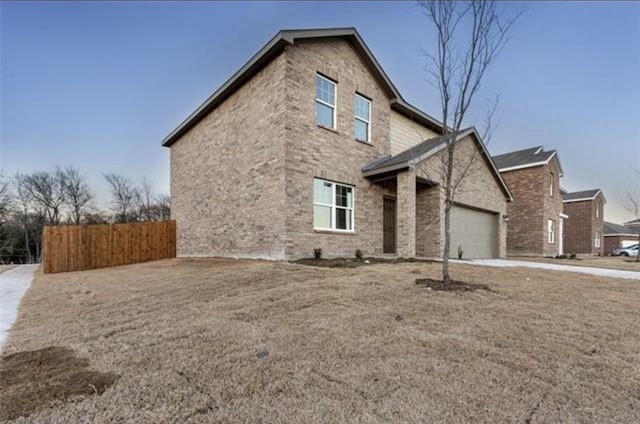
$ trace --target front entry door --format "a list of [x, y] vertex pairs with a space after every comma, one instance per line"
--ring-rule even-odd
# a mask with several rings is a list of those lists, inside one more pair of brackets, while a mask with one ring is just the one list
[[383, 215], [383, 253], [388, 254], [396, 254], [396, 199], [384, 198]]

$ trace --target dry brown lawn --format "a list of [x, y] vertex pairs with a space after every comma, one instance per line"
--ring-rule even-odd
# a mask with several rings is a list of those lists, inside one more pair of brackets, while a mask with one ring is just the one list
[[345, 269], [319, 268], [282, 262], [178, 259], [92, 271], [38, 276], [25, 297], [5, 353], [59, 346], [89, 361], [90, 370], [118, 376], [105, 393], [82, 396], [45, 406], [28, 416], [23, 422], [126, 422], [149, 423], [190, 422], [252, 422], [285, 423], [338, 422], [386, 423], [393, 422], [640, 422], [640, 283], [585, 275], [520, 268], [509, 269], [455, 265], [452, 276], [463, 281], [487, 284], [492, 291], [441, 292], [414, 285], [415, 277], [438, 277], [439, 265], [420, 263], [381, 264]]
[[520, 257], [511, 257], [508, 259], [524, 260], [538, 262], [555, 263], [553, 264], [580, 266], [605, 268], [636, 271], [640, 271], [640, 262], [635, 261], [635, 257], [630, 258], [621, 256], [604, 256], [600, 257], [594, 256], [592, 257], [583, 257], [576, 259], [564, 259], [542, 258]]

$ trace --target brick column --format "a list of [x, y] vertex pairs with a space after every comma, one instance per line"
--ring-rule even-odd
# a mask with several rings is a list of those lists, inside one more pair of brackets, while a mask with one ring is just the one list
[[414, 257], [416, 253], [416, 175], [414, 169], [408, 171], [402, 172], [397, 175], [397, 252], [398, 256], [407, 257]]

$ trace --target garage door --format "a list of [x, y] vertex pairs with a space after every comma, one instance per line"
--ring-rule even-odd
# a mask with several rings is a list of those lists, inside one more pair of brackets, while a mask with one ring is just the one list
[[461, 245], [464, 252], [463, 258], [467, 259], [478, 258], [494, 258], [498, 256], [498, 214], [480, 211], [455, 205], [451, 208], [451, 257], [457, 257], [458, 246]]

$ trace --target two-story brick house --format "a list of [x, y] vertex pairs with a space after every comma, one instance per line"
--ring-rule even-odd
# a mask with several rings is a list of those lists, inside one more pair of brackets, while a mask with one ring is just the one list
[[[311, 256], [314, 248], [322, 248], [324, 256], [352, 256], [357, 248], [367, 255], [434, 256], [442, 254], [444, 201], [438, 181], [427, 170], [438, 165], [443, 151], [442, 125], [431, 116], [406, 103], [354, 28], [336, 29], [281, 31], [164, 140], [162, 145], [170, 147], [172, 216], [177, 222], [177, 244], [179, 256], [222, 256], [289, 259]], [[474, 128], [457, 133], [456, 154], [459, 161], [473, 154], [481, 158], [476, 174], [462, 182], [452, 214], [453, 251], [462, 243], [466, 257], [497, 257], [505, 255], [507, 203], [512, 197]]]
[[563, 172], [556, 150], [547, 151], [540, 146], [493, 156], [493, 159], [502, 176], [507, 183], [515, 200], [507, 205], [508, 216], [507, 255], [552, 256], [563, 254], [563, 229], [566, 216], [563, 212], [563, 202], [559, 182]]
[[603, 238], [604, 230], [604, 205], [606, 201], [605, 197], [600, 189], [592, 189], [576, 192], [563, 192], [563, 203], [564, 213], [570, 217], [566, 220], [565, 231], [565, 248], [567, 253], [600, 255], [604, 255], [604, 242]]

